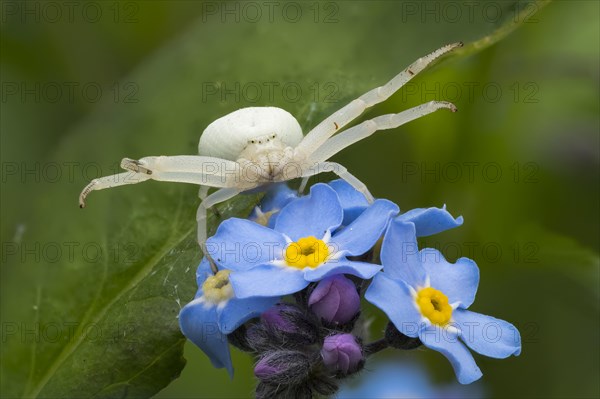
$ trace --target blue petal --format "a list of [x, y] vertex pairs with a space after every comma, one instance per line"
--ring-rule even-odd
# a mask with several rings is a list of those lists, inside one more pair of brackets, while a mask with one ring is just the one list
[[198, 297], [202, 295], [201, 289], [202, 285], [207, 278], [213, 274], [210, 268], [210, 264], [205, 256], [201, 261], [196, 271], [196, 280], [199, 290], [195, 297]]
[[399, 216], [398, 219], [407, 222], [411, 222], [415, 224], [416, 230], [416, 235], [419, 237], [432, 235], [461, 225], [463, 224], [463, 220], [462, 215], [455, 219], [445, 208], [445, 206], [442, 208], [419, 208], [413, 209]]
[[[268, 223], [268, 227], [273, 227], [274, 223], [279, 211], [290, 202], [298, 198], [298, 192], [289, 188], [286, 183], [276, 183], [267, 187], [267, 193], [263, 198], [258, 208], [264, 213], [270, 212], [274, 212], [269, 219]], [[249, 217], [249, 219], [255, 222], [258, 216], [256, 206]]]
[[441, 353], [449, 360], [453, 367], [458, 380], [462, 384], [469, 384], [481, 378], [482, 373], [468, 349], [458, 340], [458, 337], [448, 331], [435, 326], [430, 326], [421, 330], [419, 334], [420, 339], [424, 345]]
[[286, 183], [278, 183], [272, 185], [267, 189], [267, 193], [261, 201], [260, 207], [263, 212], [266, 212], [274, 210], [280, 210], [286, 205], [293, 200], [298, 198], [298, 192], [289, 188]]
[[334, 246], [335, 250], [345, 250], [348, 255], [355, 256], [362, 255], [373, 247], [385, 230], [391, 218], [400, 211], [397, 205], [387, 200], [376, 200], [373, 204], [366, 209], [356, 220], [349, 225], [343, 228], [331, 238], [330, 245]]
[[352, 261], [345, 259], [338, 259], [338, 260], [327, 262], [314, 269], [309, 267], [304, 268], [304, 278], [308, 281], [313, 282], [321, 280], [332, 275], [341, 274], [350, 274], [365, 279], [370, 279], [381, 270], [382, 266], [380, 265], [364, 262]]
[[467, 258], [461, 258], [457, 260], [455, 264], [448, 263], [440, 252], [431, 248], [426, 248], [421, 251], [421, 260], [424, 268], [430, 280], [431, 286], [441, 291], [447, 296], [450, 303], [460, 302], [460, 308], [468, 308], [474, 301], [478, 286], [479, 280], [479, 270], [475, 262]]
[[421, 314], [416, 308], [414, 299], [411, 294], [409, 287], [403, 281], [391, 279], [385, 275], [387, 273], [378, 273], [373, 279], [365, 294], [365, 299], [381, 309], [400, 332], [410, 337], [417, 337], [421, 327]]
[[263, 297], [255, 298], [241, 299], [233, 298], [228, 302], [224, 308], [217, 311], [218, 315], [219, 329], [225, 334], [229, 334], [247, 321], [258, 316], [277, 303], [280, 299], [280, 297]]
[[483, 355], [494, 358], [505, 358], [512, 355], [518, 356], [521, 351], [521, 338], [518, 330], [511, 324], [503, 320], [473, 312], [466, 310], [458, 309], [453, 312], [454, 323], [457, 323], [461, 331], [461, 339], [473, 350]]
[[207, 250], [214, 260], [227, 269], [243, 271], [268, 263], [276, 259], [280, 259], [287, 243], [283, 235], [271, 229], [245, 219], [231, 218], [221, 223], [215, 235], [206, 241]]
[[391, 221], [383, 241], [381, 252], [381, 258], [385, 274], [391, 278], [404, 280], [406, 283], [414, 288], [424, 285], [426, 277], [425, 270], [421, 264], [416, 238], [414, 223], [406, 223], [395, 219]]
[[329, 185], [337, 192], [344, 214], [342, 225], [346, 226], [353, 222], [369, 205], [368, 201], [363, 194], [358, 191], [343, 179], [339, 179], [330, 182]]
[[230, 376], [233, 377], [233, 368], [227, 338], [224, 334], [219, 331], [217, 316], [217, 311], [215, 305], [207, 309], [200, 301], [200, 299], [196, 299], [182, 308], [179, 315], [179, 323], [181, 331], [184, 335], [204, 352], [206, 353], [215, 368], [226, 368]]
[[248, 271], [231, 273], [230, 279], [236, 298], [265, 297], [281, 296], [295, 293], [305, 288], [310, 283], [304, 279], [302, 270], [291, 268], [271, 265], [260, 266]]
[[295, 241], [303, 237], [313, 236], [320, 239], [324, 236], [327, 231], [331, 231], [340, 226], [343, 218], [343, 212], [337, 195], [334, 190], [325, 184], [319, 183], [311, 187], [310, 194], [290, 203], [280, 211], [279, 215], [275, 223], [275, 230], [286, 235]]

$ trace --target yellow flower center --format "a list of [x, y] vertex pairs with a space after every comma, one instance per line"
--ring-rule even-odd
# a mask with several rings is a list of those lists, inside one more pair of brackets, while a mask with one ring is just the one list
[[428, 318], [432, 323], [440, 326], [444, 326], [450, 321], [452, 313], [452, 307], [449, 305], [447, 296], [440, 291], [430, 287], [424, 288], [418, 291], [416, 301], [422, 315]]
[[206, 301], [214, 304], [218, 304], [228, 300], [233, 297], [233, 289], [229, 281], [230, 270], [221, 270], [214, 275], [208, 277], [202, 285], [203, 295]]
[[326, 243], [322, 240], [318, 239], [313, 236], [308, 237], [300, 238], [297, 242], [293, 242], [288, 245], [285, 251], [285, 260], [288, 266], [294, 267], [300, 269], [307, 267], [315, 268], [324, 262], [330, 254]]

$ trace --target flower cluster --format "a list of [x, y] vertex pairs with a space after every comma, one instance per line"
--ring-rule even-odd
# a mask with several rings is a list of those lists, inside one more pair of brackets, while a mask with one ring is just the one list
[[[435, 249], [418, 249], [417, 238], [434, 234], [461, 225], [462, 217], [454, 218], [443, 208], [415, 209], [402, 213], [394, 203], [379, 198], [370, 204], [362, 194], [343, 181], [312, 185], [309, 195], [302, 196], [285, 185], [274, 185], [248, 219], [231, 218], [221, 223], [216, 232], [206, 243], [207, 253], [197, 271], [198, 291], [194, 300], [183, 308], [179, 317], [182, 333], [208, 355], [214, 366], [233, 372], [229, 349], [230, 344], [257, 357], [254, 375], [258, 378], [257, 397], [310, 397], [315, 394], [330, 395], [337, 391], [339, 381], [360, 371], [370, 355], [387, 348], [412, 349], [422, 345], [441, 353], [450, 361], [460, 383], [467, 384], [479, 379], [482, 374], [468, 348], [489, 357], [502, 358], [520, 354], [520, 336], [516, 328], [507, 322], [467, 310], [473, 302], [479, 281], [479, 269], [473, 260], [462, 258], [451, 264]], [[366, 326], [360, 314], [362, 297], [388, 315], [389, 323], [382, 338], [371, 343], [364, 343]]]

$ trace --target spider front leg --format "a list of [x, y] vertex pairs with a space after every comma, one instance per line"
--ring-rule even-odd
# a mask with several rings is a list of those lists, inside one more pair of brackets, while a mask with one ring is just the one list
[[188, 183], [214, 187], [223, 187], [236, 186], [240, 183], [241, 175], [239, 165], [235, 162], [218, 158], [197, 156], [151, 156], [136, 160], [124, 158], [121, 163], [121, 167], [129, 172], [95, 179], [86, 186], [81, 193], [79, 199], [80, 207], [84, 207], [86, 198], [91, 191], [115, 187], [128, 184], [133, 184], [152, 179], [160, 181]]
[[79, 196], [79, 204], [80, 208], [84, 208], [86, 204], [85, 201], [90, 192], [95, 190], [99, 190], [131, 184], [136, 184], [151, 179], [150, 175], [143, 173], [138, 173], [130, 171], [122, 173], [95, 179], [94, 179], [87, 185], [83, 189]]
[[363, 122], [327, 140], [320, 148], [316, 149], [310, 157], [310, 160], [314, 162], [323, 162], [347, 147], [373, 134], [379, 130], [394, 129], [404, 124], [441, 109], [447, 109], [453, 112], [457, 112], [457, 108], [451, 103], [442, 101], [431, 101], [420, 105], [397, 114], [389, 114], [380, 116]]
[[332, 136], [340, 129], [359, 116], [368, 108], [381, 102], [384, 101], [397, 91], [405, 84], [434, 61], [449, 52], [459, 47], [462, 47], [463, 42], [447, 45], [417, 60], [384, 85], [371, 90], [342, 108], [320, 123], [307, 134], [298, 146], [297, 149], [308, 157], [328, 139]]
[[225, 187], [237, 185], [241, 176], [239, 163], [219, 158], [200, 156], [192, 156], [184, 155], [182, 156], [155, 156], [145, 157], [138, 160], [124, 159], [121, 164], [123, 168], [138, 172], [140, 171], [149, 174], [151, 179], [161, 181], [178, 182], [196, 184], [203, 186], [218, 187]]
[[365, 196], [368, 202], [370, 203], [374, 202], [374, 198], [365, 184], [353, 175], [344, 167], [341, 164], [333, 162], [319, 162], [313, 164], [305, 170], [301, 177], [305, 178], [311, 176], [321, 173], [328, 172], [332, 172], [334, 173], [347, 182], [354, 188]]

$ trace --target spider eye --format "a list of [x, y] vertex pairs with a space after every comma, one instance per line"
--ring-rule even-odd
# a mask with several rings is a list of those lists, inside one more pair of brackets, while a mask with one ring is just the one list
[[253, 144], [255, 144], [256, 141], [254, 140], [249, 141]]

